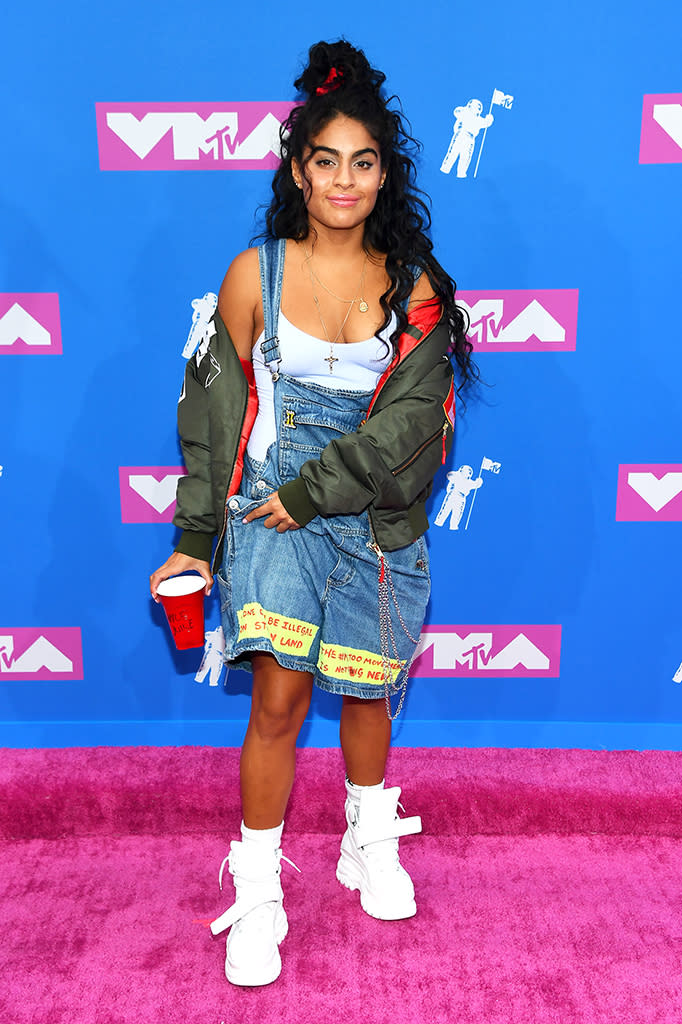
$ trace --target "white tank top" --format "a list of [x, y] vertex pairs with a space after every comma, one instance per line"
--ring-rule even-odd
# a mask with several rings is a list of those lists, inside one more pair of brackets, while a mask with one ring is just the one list
[[[330, 353], [329, 342], [308, 334], [289, 322], [280, 309], [278, 327], [281, 361], [280, 372], [298, 380], [337, 390], [374, 391], [380, 377], [391, 361], [393, 351], [387, 347], [388, 339], [395, 328], [395, 313], [387, 327], [381, 334], [359, 342], [335, 345], [333, 353], [337, 360], [331, 373], [325, 359]], [[277, 439], [272, 378], [259, 346], [265, 336], [263, 331], [253, 348], [252, 359], [259, 404], [258, 411], [247, 445], [249, 457], [263, 462], [269, 446]]]

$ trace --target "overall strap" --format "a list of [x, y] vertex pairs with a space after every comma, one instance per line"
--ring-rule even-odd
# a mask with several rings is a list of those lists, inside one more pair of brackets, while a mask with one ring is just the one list
[[279, 378], [279, 369], [281, 358], [277, 333], [283, 276], [286, 239], [270, 239], [258, 247], [259, 264], [264, 318], [264, 339], [260, 346], [265, 361], [274, 381]]

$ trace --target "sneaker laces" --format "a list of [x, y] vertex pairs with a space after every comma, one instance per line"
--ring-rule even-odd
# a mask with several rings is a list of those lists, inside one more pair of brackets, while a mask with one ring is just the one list
[[[219, 885], [220, 891], [223, 891], [223, 884], [222, 884], [225, 865], [229, 865], [231, 855], [231, 851], [222, 861], [219, 872]], [[291, 860], [282, 853], [281, 850], [276, 851], [278, 863], [283, 860], [296, 870], [298, 873], [302, 873], [301, 869]]]
[[271, 878], [249, 877], [244, 874], [243, 865], [237, 868], [234, 862], [235, 852], [231, 847], [229, 854], [224, 858], [219, 871], [219, 883], [221, 891], [225, 866], [227, 864], [234, 878], [235, 888], [235, 902], [211, 924], [211, 930], [214, 935], [219, 934], [228, 927], [236, 925], [247, 917], [251, 919], [255, 911], [261, 911], [253, 920], [254, 924], [266, 923], [269, 919], [271, 925], [272, 917], [265, 908], [281, 904], [282, 892], [279, 882], [280, 862], [284, 860], [301, 873], [300, 869], [278, 849], [272, 851], [276, 859], [276, 866]]

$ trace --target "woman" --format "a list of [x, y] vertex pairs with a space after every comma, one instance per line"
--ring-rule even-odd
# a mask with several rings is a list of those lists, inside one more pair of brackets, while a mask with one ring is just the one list
[[452, 281], [434, 259], [425, 230], [429, 216], [413, 185], [414, 169], [400, 116], [388, 108], [381, 89], [384, 79], [350, 43], [313, 45], [307, 68], [295, 84], [306, 100], [294, 108], [282, 132], [282, 162], [274, 177], [265, 245], [242, 252], [230, 266], [221, 289], [211, 337], [189, 362], [179, 406], [179, 427], [188, 475], [180, 480], [175, 523], [184, 529], [176, 551], [150, 579], [153, 597], [161, 579], [190, 569], [201, 573], [210, 592], [213, 539], [228, 664], [253, 672], [251, 715], [241, 755], [242, 836], [228, 856], [237, 902], [211, 926], [215, 934], [229, 927], [225, 976], [236, 985], [261, 985], [274, 981], [281, 969], [279, 946], [287, 931], [280, 879], [282, 821], [294, 777], [296, 739], [308, 711], [313, 685], [341, 695], [340, 736], [346, 768], [346, 830], [337, 867], [338, 881], [359, 893], [363, 910], [375, 917], [394, 921], [416, 913], [413, 883], [398, 860], [398, 836], [421, 831], [420, 818], [397, 818], [398, 788], [384, 789], [384, 772], [391, 734], [391, 694], [400, 693], [398, 712], [430, 591], [424, 504], [452, 438], [454, 416], [452, 351], [464, 382], [474, 374]]

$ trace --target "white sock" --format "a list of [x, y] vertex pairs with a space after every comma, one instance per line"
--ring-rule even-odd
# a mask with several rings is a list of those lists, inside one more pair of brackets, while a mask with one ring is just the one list
[[349, 798], [356, 807], [359, 807], [361, 795], [363, 791], [374, 791], [383, 790], [385, 780], [383, 780], [378, 784], [367, 786], [360, 786], [353, 783], [346, 776], [346, 791]]
[[275, 849], [279, 849], [281, 844], [281, 840], [284, 822], [274, 828], [266, 829], [252, 829], [246, 826], [242, 820], [241, 829], [242, 841], [249, 843], [266, 844], [271, 846]]

